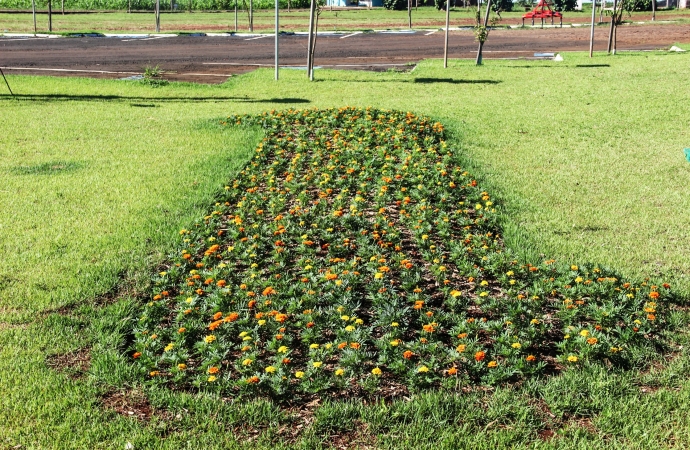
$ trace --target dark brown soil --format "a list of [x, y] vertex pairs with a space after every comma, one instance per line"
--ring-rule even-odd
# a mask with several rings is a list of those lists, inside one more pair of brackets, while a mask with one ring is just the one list
[[54, 370], [67, 374], [70, 378], [77, 379], [82, 378], [90, 368], [91, 360], [90, 348], [86, 347], [69, 353], [51, 355], [46, 357], [46, 362], [47, 366]]
[[[18, 39], [6, 38], [0, 39], [2, 58], [1, 64], [6, 74], [27, 74], [63, 76], [82, 76], [102, 78], [122, 78], [142, 73], [144, 67], [159, 65], [166, 80], [208, 83], [220, 83], [234, 75], [273, 65], [274, 42], [271, 36], [254, 39], [245, 36], [221, 37], [200, 37], [180, 36], [145, 40], [114, 38]], [[429, 34], [421, 31], [413, 34], [362, 33], [343, 39], [341, 35], [323, 35], [318, 38], [314, 64], [325, 68], [378, 70], [401, 68], [424, 59], [443, 57], [444, 32]], [[484, 59], [501, 58], [532, 58], [535, 52], [587, 51], [589, 47], [589, 29], [585, 27], [572, 28], [522, 29], [499, 29], [492, 31], [485, 47]], [[674, 43], [690, 41], [690, 26], [679, 24], [659, 25], [622, 25], [618, 33], [618, 50], [649, 50], [668, 47]], [[303, 35], [287, 35], [280, 38], [281, 64], [285, 66], [305, 66], [307, 37]], [[472, 30], [450, 32], [449, 57], [454, 58], [473, 58], [477, 46]], [[595, 35], [595, 51], [605, 51], [608, 30], [598, 26]]]

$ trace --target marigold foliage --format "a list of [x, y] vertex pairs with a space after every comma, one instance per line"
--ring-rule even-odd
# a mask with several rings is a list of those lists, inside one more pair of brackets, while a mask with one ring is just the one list
[[561, 265], [552, 260], [520, 265], [501, 241], [495, 201], [461, 165], [456, 150], [447, 147], [442, 124], [408, 113], [372, 109], [344, 108], [325, 110], [294, 110], [228, 118], [222, 125], [260, 125], [267, 131], [253, 158], [225, 190], [209, 215], [180, 233], [180, 243], [167, 269], [154, 277], [155, 289], [134, 325], [133, 362], [151, 382], [190, 385], [231, 393], [262, 391], [274, 395], [344, 390], [358, 384], [371, 393], [386, 383], [454, 388], [470, 382], [495, 383], [541, 373], [548, 366], [555, 369], [594, 363], [625, 364], [654, 338], [666, 321], [670, 285], [630, 284], [606, 269], [591, 265]]

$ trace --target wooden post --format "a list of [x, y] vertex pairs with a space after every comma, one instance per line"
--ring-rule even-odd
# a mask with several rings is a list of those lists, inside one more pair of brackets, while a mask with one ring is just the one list
[[596, 6], [596, 0], [592, 0], [592, 16], [591, 21], [590, 42], [590, 46], [589, 57], [591, 58], [593, 57], [593, 53], [594, 31], [595, 24]]
[[[483, 47], [485, 40], [483, 40], [479, 42], [479, 46], [476, 61], [476, 65], [481, 65], [482, 63], [482, 55]], [[488, 25], [488, 20], [490, 12], [491, 2], [491, 0], [487, 0], [486, 12], [485, 15], [483, 23], [484, 28], [486, 29]]]
[[36, 13], [36, 7], [35, 0], [32, 0], [32, 9], [34, 28], [34, 36], [36, 36], [37, 32]]
[[279, 80], [279, 0], [275, 0], [275, 80]]
[[156, 0], [155, 5], [155, 19], [156, 33], [160, 33], [160, 0]]
[[65, 0], [61, 0], [61, 12], [63, 16], [65, 13], [65, 9], [64, 4]]
[[238, 30], [238, 0], [235, 0], [234, 16], [235, 20], [235, 32], [239, 31]]
[[307, 70], [308, 79], [313, 81], [312, 64], [313, 53], [312, 52], [312, 46], [314, 38], [313, 34], [314, 30], [314, 26], [315, 4], [316, 0], [311, 0], [309, 23], [308, 47]]
[[48, 16], [49, 32], [52, 32], [52, 0], [48, 0]]

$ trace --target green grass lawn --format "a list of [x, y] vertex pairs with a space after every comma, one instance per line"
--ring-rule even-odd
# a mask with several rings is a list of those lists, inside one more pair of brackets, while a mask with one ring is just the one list
[[[1, 93], [0, 154], [0, 256], [0, 448], [123, 448], [129, 441], [136, 448], [247, 448], [326, 447], [337, 439], [388, 448], [491, 448], [506, 447], [557, 448], [687, 448], [690, 444], [690, 360], [685, 333], [670, 337], [684, 347], [668, 357], [659, 356], [648, 371], [567, 371], [559, 376], [514, 387], [475, 390], [459, 397], [427, 393], [390, 404], [326, 403], [303, 410], [284, 408], [262, 399], [235, 404], [205, 395], [142, 388], [122, 352], [137, 293], [145, 292], [148, 277], [169, 251], [178, 231], [209, 211], [215, 195], [246, 161], [261, 134], [256, 130], [224, 129], [211, 123], [221, 116], [292, 107], [373, 106], [414, 111], [442, 121], [453, 135], [452, 144], [506, 211], [502, 219], [508, 246], [527, 258], [542, 255], [573, 263], [598, 262], [632, 277], [659, 276], [686, 297], [690, 296], [690, 196], [687, 189], [690, 167], [681, 150], [689, 145], [690, 92], [678, 84], [690, 65], [688, 54], [635, 53], [614, 57], [565, 54], [565, 62], [488, 61], [480, 68], [467, 61], [452, 61], [445, 71], [438, 60], [421, 63], [412, 73], [372, 73], [317, 70], [314, 84], [300, 71], [283, 71], [278, 83], [269, 69], [244, 75], [217, 86], [174, 84], [157, 88], [121, 81], [9, 76], [18, 100]], [[122, 390], [135, 397], [145, 395], [156, 413], [149, 422], [141, 422], [100, 406], [103, 394]], [[90, 347], [91, 368], [81, 377], [50, 369], [45, 357]], [[536, 80], [548, 88], [534, 94]]]
[[[155, 21], [153, 12], [138, 12], [129, 14], [124, 12], [109, 13], [53, 15], [53, 32], [72, 32], [95, 31], [108, 33], [119, 32], [155, 32]], [[338, 31], [380, 29], [401, 29], [408, 28], [407, 11], [389, 11], [384, 9], [334, 10], [324, 8], [319, 20], [319, 29], [323, 31]], [[161, 16], [161, 32], [227, 32], [234, 31], [234, 12], [218, 12], [170, 13], [164, 11]], [[445, 26], [445, 12], [437, 10], [433, 7], [421, 7], [412, 12], [413, 28], [427, 29]], [[0, 13], [0, 32], [33, 32], [33, 22], [31, 14], [14, 14]], [[280, 24], [285, 31], [307, 31], [309, 10], [304, 10], [281, 11]], [[271, 32], [274, 28], [274, 12], [270, 10], [256, 10], [254, 16], [254, 32]], [[472, 25], [476, 9], [471, 8], [456, 8], [451, 11], [451, 26], [465, 26]], [[585, 7], [584, 11], [564, 13], [564, 23], [578, 22], [589, 22], [592, 9]], [[687, 21], [690, 15], [681, 10], [657, 11], [657, 20], [674, 20]], [[519, 25], [524, 11], [503, 12], [500, 25]], [[239, 11], [238, 16], [238, 32], [248, 32], [248, 17], [246, 11]], [[37, 19], [39, 33], [48, 30], [48, 14], [38, 14]], [[651, 12], [638, 12], [624, 20], [649, 21], [651, 17]]]

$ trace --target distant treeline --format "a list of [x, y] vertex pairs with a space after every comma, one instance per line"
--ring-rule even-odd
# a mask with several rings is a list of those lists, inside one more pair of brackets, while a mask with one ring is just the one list
[[[64, 6], [66, 10], [122, 10], [149, 11], [153, 11], [155, 6], [155, 0], [64, 0]], [[230, 10], [235, 8], [235, 0], [173, 0], [172, 10], [186, 10], [190, 9], [210, 11], [217, 10]], [[32, 0], [0, 0], [0, 10], [30, 10], [32, 6]], [[274, 0], [253, 0], [253, 9], [272, 9], [275, 4]], [[290, 0], [290, 8], [308, 8], [311, 0]], [[161, 11], [171, 10], [171, 0], [160, 0]], [[36, 7], [42, 9], [47, 8], [48, 0], [36, 0]], [[248, 8], [250, 0], [237, 0], [238, 8]], [[61, 0], [52, 0], [52, 7], [55, 11], [61, 8]], [[281, 8], [288, 8], [288, 0], [279, 0]]]

